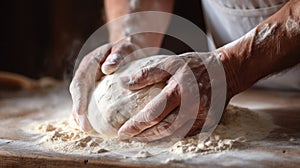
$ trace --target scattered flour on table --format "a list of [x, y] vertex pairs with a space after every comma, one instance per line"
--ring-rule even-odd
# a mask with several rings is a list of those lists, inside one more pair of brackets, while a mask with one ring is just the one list
[[104, 139], [89, 135], [78, 128], [75, 122], [71, 118], [45, 122], [41, 123], [34, 123], [24, 129], [27, 132], [38, 134], [41, 138], [38, 139], [38, 143], [44, 148], [58, 152], [67, 153], [94, 154], [108, 152], [116, 152], [122, 154], [129, 154], [135, 158], [146, 158], [163, 152], [181, 156], [185, 155], [187, 156], [220, 152], [226, 150], [238, 149], [244, 147], [248, 141], [263, 139], [275, 128], [271, 118], [267, 114], [255, 112], [248, 109], [232, 106], [228, 106], [225, 113], [223, 115], [221, 122], [207, 140], [200, 141], [200, 134], [175, 142], [155, 142], [151, 143], [133, 142], [121, 142], [116, 139]]

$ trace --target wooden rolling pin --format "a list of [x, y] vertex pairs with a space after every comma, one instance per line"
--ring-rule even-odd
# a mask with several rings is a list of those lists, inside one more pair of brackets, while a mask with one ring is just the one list
[[0, 88], [3, 89], [26, 89], [30, 90], [38, 88], [51, 86], [55, 85], [58, 81], [48, 77], [43, 78], [39, 80], [36, 80], [19, 74], [8, 72], [0, 71]]

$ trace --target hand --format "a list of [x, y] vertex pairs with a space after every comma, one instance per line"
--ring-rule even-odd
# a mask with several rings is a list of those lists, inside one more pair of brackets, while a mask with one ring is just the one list
[[110, 74], [116, 71], [120, 65], [125, 57], [130, 56], [130, 59], [126, 59], [126, 61], [132, 60], [142, 56], [141, 52], [137, 55], [136, 51], [140, 48], [129, 41], [124, 40], [114, 44], [107, 44], [100, 47], [96, 49], [84, 57], [81, 62], [73, 78], [69, 88], [73, 102], [73, 108], [72, 110], [74, 119], [84, 131], [88, 131], [93, 130], [87, 118], [87, 111], [90, 99], [96, 83], [100, 78], [106, 74]]
[[[213, 116], [208, 118], [207, 115], [210, 108], [212, 98], [211, 95], [211, 90], [212, 86], [206, 66], [210, 68], [215, 67], [221, 67], [217, 53], [187, 53], [179, 56], [171, 56], [161, 61], [157, 64], [153, 66], [144, 68], [127, 78], [122, 78], [121, 80], [123, 86], [127, 86], [132, 90], [136, 90], [156, 83], [165, 82], [167, 83], [161, 92], [137, 114], [122, 125], [118, 132], [118, 136], [120, 140], [152, 141], [171, 137], [191, 135], [200, 131], [205, 121], [208, 122], [206, 129], [211, 127], [218, 123], [216, 122]], [[216, 76], [213, 81], [216, 85], [226, 87], [226, 83], [225, 76], [221, 77]], [[227, 103], [230, 98], [227, 99], [225, 94], [225, 100]]]

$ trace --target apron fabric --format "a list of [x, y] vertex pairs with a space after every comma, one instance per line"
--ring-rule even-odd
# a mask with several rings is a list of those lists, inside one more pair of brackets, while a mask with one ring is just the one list
[[[249, 31], [269, 17], [278, 11], [288, 0], [202, 0], [202, 7], [203, 9], [207, 32], [209, 49], [212, 51], [239, 38], [244, 35]], [[296, 90], [300, 90], [300, 63], [294, 67], [290, 69], [263, 79], [259, 81], [254, 85], [257, 87], [262, 87], [278, 89]]]

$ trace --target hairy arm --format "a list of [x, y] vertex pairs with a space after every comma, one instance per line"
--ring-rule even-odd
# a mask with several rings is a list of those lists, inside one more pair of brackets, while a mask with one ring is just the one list
[[[252, 86], [258, 80], [273, 73], [279, 72], [285, 69], [293, 66], [300, 62], [300, 0], [290, 0], [282, 9], [241, 38], [211, 53], [200, 53], [194, 52], [182, 54], [183, 55], [169, 57], [150, 67], [146, 67], [140, 70], [123, 81], [124, 86], [129, 86], [129, 89], [135, 90], [155, 83], [164, 82], [168, 82], [158, 96], [149, 103], [139, 112], [133, 117], [124, 123], [118, 132], [119, 139], [124, 140], [131, 140], [151, 141], [174, 136], [177, 137], [194, 134], [204, 126], [204, 121], [208, 121], [209, 126], [215, 125], [218, 120], [213, 114], [208, 115], [211, 104], [213, 99], [222, 101], [218, 94], [215, 98], [211, 93], [211, 85], [213, 81], [215, 86], [224, 86], [224, 79], [216, 74], [215, 79], [210, 79], [209, 73], [207, 67], [215, 68], [220, 66], [218, 58], [222, 63], [225, 71], [227, 86], [227, 97], [226, 102], [229, 102], [230, 98], [236, 94]], [[180, 114], [177, 109], [184, 109], [184, 107], [189, 107]], [[199, 94], [199, 98], [193, 98], [192, 95], [197, 95], [197, 90]], [[189, 75], [188, 70], [191, 70], [194, 78]], [[187, 104], [181, 104], [182, 99], [186, 100]], [[189, 82], [195, 78], [198, 82]], [[167, 72], [161, 71], [161, 69], [167, 70]], [[184, 90], [184, 86], [190, 89]], [[196, 111], [197, 117], [193, 116]], [[222, 105], [222, 102], [217, 103]], [[194, 108], [199, 110], [193, 110]]]
[[229, 96], [230, 97], [252, 86], [258, 80], [271, 74], [276, 73], [300, 63], [300, 0], [291, 0], [280, 10], [241, 38], [217, 50], [223, 53], [221, 59], [224, 65], [225, 71], [227, 76], [227, 80]]

